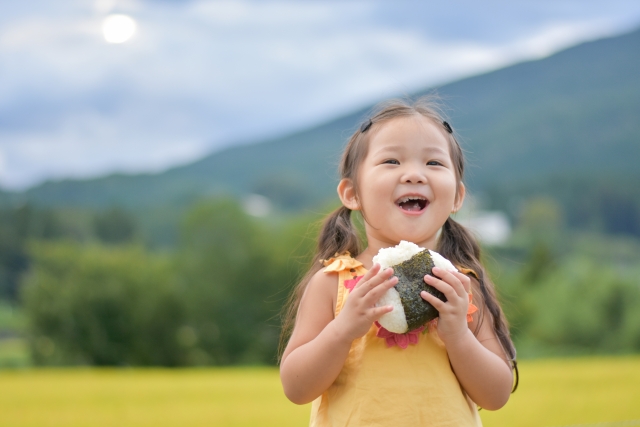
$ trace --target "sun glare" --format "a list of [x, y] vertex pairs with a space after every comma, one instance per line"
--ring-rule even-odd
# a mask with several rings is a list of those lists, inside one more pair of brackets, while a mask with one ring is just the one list
[[130, 17], [126, 15], [114, 14], [106, 17], [103, 22], [102, 28], [103, 36], [108, 43], [123, 43], [130, 39], [134, 34], [136, 30], [136, 22]]

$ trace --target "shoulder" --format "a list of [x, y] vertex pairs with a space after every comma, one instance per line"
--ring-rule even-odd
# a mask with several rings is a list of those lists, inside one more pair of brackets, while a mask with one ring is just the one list
[[322, 268], [313, 275], [310, 279], [302, 299], [308, 296], [314, 299], [319, 296], [332, 296], [332, 299], [335, 300], [339, 281], [339, 274], [336, 272], [326, 272], [324, 268]]
[[363, 263], [355, 258], [352, 257], [348, 251], [343, 252], [345, 253], [340, 254], [336, 253], [332, 258], [323, 261], [325, 268], [322, 270], [326, 273], [349, 271], [354, 271], [357, 269], [363, 269]]
[[283, 362], [293, 350], [306, 343], [314, 339], [334, 318], [334, 312], [335, 302], [337, 298], [338, 280], [338, 273], [327, 274], [321, 269], [312, 276], [307, 285], [301, 299], [298, 309], [294, 327], [290, 338], [282, 357]]

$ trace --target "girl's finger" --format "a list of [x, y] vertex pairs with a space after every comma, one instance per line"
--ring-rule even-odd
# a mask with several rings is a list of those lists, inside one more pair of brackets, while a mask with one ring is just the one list
[[378, 274], [380, 270], [380, 264], [376, 263], [375, 263], [370, 270], [366, 272], [354, 287], [352, 293], [362, 288], [362, 286]]
[[390, 312], [394, 310], [393, 306], [388, 305], [384, 305], [386, 306], [376, 307], [371, 309], [371, 313], [376, 321], [383, 315]]
[[460, 272], [456, 271], [457, 272], [452, 272], [461, 282], [464, 288], [464, 289], [467, 294], [470, 292], [471, 280], [468, 276]]
[[444, 294], [447, 300], [452, 300], [455, 298], [460, 298], [460, 296], [457, 292], [452, 285], [434, 276], [426, 275], [424, 278], [425, 283], [435, 288]]
[[356, 286], [357, 287], [361, 285], [364, 282], [371, 279], [373, 277], [380, 271], [380, 267], [381, 267], [379, 263], [375, 263], [370, 270], [367, 271], [359, 282]]
[[381, 283], [377, 286], [370, 290], [366, 295], [367, 303], [373, 304], [377, 303], [380, 298], [391, 288], [395, 286], [398, 282], [398, 278], [396, 276], [392, 276]]
[[458, 296], [462, 297], [468, 294], [463, 284], [459, 278], [451, 272], [444, 270], [440, 268], [434, 267], [431, 272], [436, 276], [442, 281], [450, 285], [455, 291]]
[[359, 289], [361, 295], [365, 295], [369, 293], [372, 289], [376, 287], [393, 276], [393, 269], [387, 267], [387, 269], [380, 271], [372, 277], [365, 281], [365, 277], [357, 284], [354, 290]]
[[443, 301], [431, 294], [425, 291], [421, 291], [420, 296], [426, 301], [432, 305], [439, 312], [443, 310], [446, 306], [446, 302]]

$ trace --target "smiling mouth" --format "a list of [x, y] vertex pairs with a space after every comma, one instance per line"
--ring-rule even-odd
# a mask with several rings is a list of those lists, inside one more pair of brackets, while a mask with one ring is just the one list
[[418, 212], [424, 210], [429, 203], [427, 199], [419, 196], [407, 196], [399, 199], [396, 203], [402, 210], [412, 212]]

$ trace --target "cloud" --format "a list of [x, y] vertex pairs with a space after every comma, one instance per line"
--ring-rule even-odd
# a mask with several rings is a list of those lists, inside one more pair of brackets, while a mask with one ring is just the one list
[[[184, 162], [229, 144], [275, 135], [315, 123], [386, 96], [407, 93], [522, 60], [543, 56], [582, 40], [613, 33], [640, 20], [640, 5], [617, 0], [606, 11], [596, 2], [540, 2], [519, 6], [458, 0], [446, 5], [407, 1], [392, 3], [381, 1], [167, 1], [111, 0], [51, 2], [33, 0], [27, 5], [13, 2], [0, 11], [0, 149], [6, 159], [0, 185], [20, 189], [51, 177], [100, 175], [113, 170], [148, 171]], [[103, 19], [110, 13], [127, 14], [136, 20], [139, 29], [131, 40], [117, 46], [106, 43], [100, 31]], [[494, 16], [497, 8], [506, 9], [499, 19]]]
[[114, 120], [90, 113], [86, 113], [68, 117], [53, 131], [35, 132], [1, 133], [0, 138], [3, 142], [4, 167], [0, 168], [1, 176], [9, 187], [19, 187], [25, 182], [46, 178], [87, 177], [118, 171], [125, 172], [135, 172], [140, 170], [140, 165], [144, 163], [146, 171], [160, 171], [169, 166], [188, 162], [203, 156], [205, 148], [199, 140], [188, 139], [180, 135], [167, 135], [161, 130], [140, 132], [132, 127], [130, 132], [122, 131], [128, 127], [114, 126]]
[[547, 23], [532, 34], [505, 45], [505, 51], [510, 58], [518, 58], [518, 53], [523, 58], [538, 58], [547, 56], [559, 50], [576, 44], [585, 40], [591, 40], [602, 37], [611, 36], [620, 30], [614, 28], [608, 20], [598, 18], [587, 21], [578, 22], [564, 21]]

